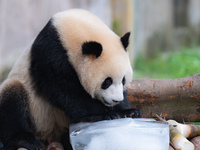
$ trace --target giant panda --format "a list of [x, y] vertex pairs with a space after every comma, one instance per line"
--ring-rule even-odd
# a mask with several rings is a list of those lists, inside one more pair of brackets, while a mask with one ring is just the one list
[[128, 47], [130, 33], [127, 33], [121, 38], [112, 31], [97, 17], [86, 10], [76, 9], [60, 12], [54, 15], [36, 38], [24, 52], [15, 64], [7, 78], [2, 84], [0, 90], [0, 140], [3, 144], [5, 149], [14, 149], [23, 148], [31, 150], [40, 149], [45, 149], [48, 144], [54, 141], [62, 142], [65, 149], [71, 149], [68, 132], [69, 124], [80, 122], [91, 122], [110, 119], [114, 119], [128, 117], [140, 117], [140, 111], [136, 109], [131, 108], [128, 102], [126, 88], [132, 79], [132, 70], [126, 48]]

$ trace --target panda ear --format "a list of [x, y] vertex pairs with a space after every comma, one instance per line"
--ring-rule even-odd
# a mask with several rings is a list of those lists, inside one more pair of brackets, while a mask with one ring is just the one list
[[124, 36], [120, 38], [120, 39], [125, 50], [126, 50], [127, 46], [128, 48], [129, 42], [130, 32], [127, 32]]
[[82, 53], [85, 55], [95, 55], [97, 59], [101, 54], [102, 52], [102, 45], [100, 43], [93, 41], [89, 42], [87, 42], [83, 43], [82, 48]]

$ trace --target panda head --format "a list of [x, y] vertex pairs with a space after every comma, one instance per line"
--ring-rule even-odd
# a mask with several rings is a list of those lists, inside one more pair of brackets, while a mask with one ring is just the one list
[[127, 85], [131, 82], [132, 78], [132, 70], [129, 59], [127, 49], [130, 33], [125, 34], [122, 38], [119, 37], [112, 31], [98, 18], [92, 14], [87, 11], [78, 9], [74, 9], [69, 11], [63, 12], [56, 14], [53, 18], [53, 24], [57, 30], [62, 44], [65, 49], [71, 63], [75, 70], [77, 74], [81, 84], [86, 91], [90, 94], [93, 99], [100, 100], [105, 106], [111, 107], [119, 103], [124, 100], [124, 91]]
[[[88, 66], [84, 75], [81, 80], [83, 85], [88, 92], [92, 97], [101, 101], [104, 105], [109, 106], [113, 106], [119, 103], [124, 100], [124, 95], [123, 93], [126, 88], [127, 84], [129, 84], [132, 78], [132, 71], [129, 60], [128, 55], [125, 49], [128, 45], [128, 38], [130, 34], [131, 33], [127, 33], [118, 41], [121, 42], [122, 47], [121, 48], [115, 47], [116, 51], [115, 50], [111, 51], [104, 49], [104, 48], [103, 44], [96, 42], [92, 41], [83, 43], [82, 48], [82, 53], [84, 57], [88, 57], [91, 64], [89, 65]], [[119, 52], [117, 52], [118, 49]]]

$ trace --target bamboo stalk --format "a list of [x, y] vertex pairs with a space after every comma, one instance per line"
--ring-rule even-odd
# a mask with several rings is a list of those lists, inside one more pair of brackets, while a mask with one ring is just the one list
[[174, 120], [168, 120], [167, 122], [172, 125], [176, 128], [177, 128], [177, 129], [184, 137], [188, 138], [192, 138], [197, 136], [200, 135], [200, 125], [184, 124], [179, 123]]
[[176, 127], [172, 126], [174, 125], [169, 123], [171, 122], [168, 122], [162, 118], [157, 115], [156, 115], [158, 119], [164, 122], [169, 124], [170, 141], [171, 145], [177, 150], [194, 150], [194, 145], [181, 134]]

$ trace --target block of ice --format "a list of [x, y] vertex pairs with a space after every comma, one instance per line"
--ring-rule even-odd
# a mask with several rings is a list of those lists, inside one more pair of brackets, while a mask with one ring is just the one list
[[164, 124], [156, 121], [153, 119], [138, 119], [124, 118], [120, 119], [101, 121], [93, 123], [82, 123], [74, 124], [70, 126], [70, 138], [72, 146], [74, 150], [148, 150], [168, 150], [169, 146], [169, 128], [168, 124]]

